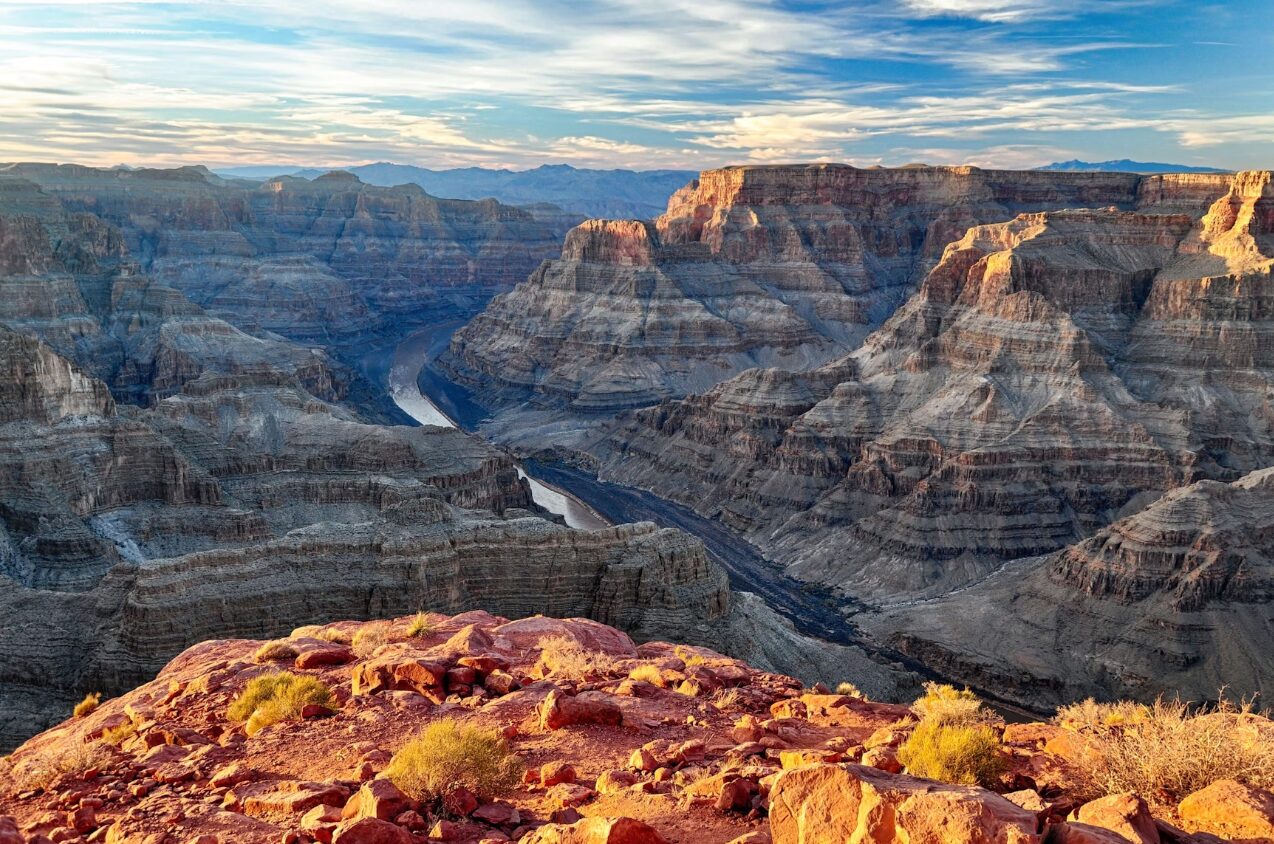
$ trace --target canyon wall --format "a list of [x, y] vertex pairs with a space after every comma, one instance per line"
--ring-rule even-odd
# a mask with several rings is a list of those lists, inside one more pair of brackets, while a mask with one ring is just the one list
[[529, 280], [494, 301], [454, 337], [445, 368], [460, 380], [480, 387], [484, 400], [505, 407], [530, 398], [532, 404], [565, 407], [575, 414], [608, 413], [702, 390], [755, 365], [808, 369], [854, 348], [901, 304], [949, 243], [973, 225], [1007, 219], [1020, 212], [1084, 206], [1133, 206], [1140, 179], [1130, 174], [1061, 174], [986, 171], [971, 167], [862, 170], [841, 164], [799, 167], [732, 167], [706, 172], [670, 199], [666, 212], [654, 222], [590, 220], [569, 233], [560, 257], [537, 270]]
[[402, 324], [469, 315], [493, 295], [526, 278], [541, 261], [557, 253], [563, 233], [577, 218], [543, 209], [520, 209], [495, 202], [436, 199], [415, 185], [380, 187], [364, 184], [350, 173], [332, 172], [311, 180], [284, 176], [262, 183], [221, 179], [203, 168], [107, 170], [70, 165], [17, 164], [0, 167], [0, 178], [25, 180], [38, 186], [48, 202], [58, 203], [69, 214], [86, 213], [114, 226], [133, 260], [154, 279], [185, 294], [191, 301], [249, 331], [266, 330], [303, 342], [348, 343], [379, 331], [401, 331]]
[[[911, 622], [951, 653], [944, 665], [988, 647], [1007, 655], [1029, 630], [1050, 653], [1078, 626], [1091, 628], [1074, 638], [1078, 654], [1106, 653], [1122, 612], [1148, 619], [1108, 670], [1129, 679], [1091, 685], [1105, 691], [1202, 690], [1221, 677], [1245, 693], [1258, 691], [1271, 666], [1257, 643], [1269, 633], [1254, 621], [1271, 599], [1264, 574], [1232, 579], [1235, 563], [1219, 564], [1200, 586], [1180, 582], [1154, 554], [1134, 555], [1113, 572], [1079, 561], [1096, 552], [1083, 543], [1113, 523], [1155, 512], [1143, 509], [1170, 490], [1207, 479], [1225, 483], [1274, 464], [1274, 430], [1269, 406], [1274, 368], [1270, 276], [1274, 253], [1274, 193], [1269, 172], [1225, 176], [1165, 176], [1140, 181], [1135, 210], [1090, 209], [1021, 214], [1009, 221], [973, 227], [947, 247], [918, 292], [857, 350], [812, 371], [751, 370], [699, 395], [628, 413], [599, 448], [602, 476], [653, 489], [736, 527], [797, 575], [885, 607], [959, 592], [940, 604], [901, 611], [892, 635], [904, 642]], [[1215, 639], [1197, 631], [1175, 674], [1159, 670], [1166, 645], [1156, 645], [1153, 632], [1189, 622], [1200, 607], [1203, 594]], [[1065, 562], [1052, 566], [1049, 599], [1028, 603], [1015, 561], [1061, 551]], [[1041, 674], [1071, 676], [1071, 693], [1093, 677], [1091, 662]], [[1004, 656], [1009, 665], [994, 689], [1042, 662]], [[962, 609], [988, 588], [1003, 602]], [[1264, 532], [1255, 532], [1258, 558], [1271, 550]], [[1097, 611], [1132, 601], [1135, 611]], [[1024, 681], [1016, 696], [1036, 700]], [[1193, 529], [1210, 531], [1208, 519], [1195, 519]], [[1249, 621], [1218, 621], [1235, 613]], [[1043, 606], [1071, 608], [1043, 614]]]

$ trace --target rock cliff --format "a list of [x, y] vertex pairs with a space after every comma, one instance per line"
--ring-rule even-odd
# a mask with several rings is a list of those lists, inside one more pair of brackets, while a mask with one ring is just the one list
[[221, 179], [202, 168], [106, 170], [70, 165], [18, 164], [0, 168], [0, 180], [20, 179], [38, 185], [45, 197], [71, 214], [89, 213], [114, 227], [140, 269], [220, 317], [250, 331], [261, 329], [306, 342], [349, 343], [378, 331], [397, 329], [405, 322], [454, 317], [477, 310], [494, 293], [508, 289], [556, 251], [566, 224], [564, 218], [502, 205], [494, 201], [437, 200], [413, 184], [387, 188], [364, 184], [350, 173], [334, 172], [309, 180], [285, 176], [262, 183]]
[[[701, 395], [629, 413], [600, 448], [603, 475], [681, 500], [738, 528], [797, 575], [882, 604], [941, 595], [975, 584], [1010, 561], [1058, 551], [1141, 509], [1169, 490], [1207, 478], [1225, 483], [1274, 463], [1268, 399], [1274, 367], [1269, 301], [1274, 199], [1269, 172], [1225, 176], [1189, 175], [1144, 178], [1137, 186], [1136, 210], [1090, 209], [1022, 214], [1006, 222], [976, 226], [948, 246], [918, 292], [853, 353], [811, 371], [751, 370]], [[1121, 667], [1149, 681], [1140, 691], [1205, 685], [1220, 676], [1247, 689], [1257, 682], [1242, 659], [1168, 680], [1153, 668], [1158, 654], [1147, 633]], [[1195, 645], [1198, 660], [1227, 649], [1249, 653], [1267, 632], [1246, 623], [1219, 626], [1221, 643]], [[1118, 578], [1073, 570], [1069, 589], [1089, 593], [1095, 583], [1157, 581], [1161, 575], [1148, 559]], [[1009, 617], [984, 603], [970, 647], [990, 636], [1010, 644]], [[1048, 625], [1035, 612], [1022, 615], [1054, 648], [1056, 631], [1070, 628], [1052, 612]], [[1268, 601], [1268, 592], [1241, 579], [1234, 587], [1257, 607]], [[1165, 619], [1190, 609], [1185, 599], [1164, 602]], [[1111, 635], [1114, 618], [1092, 623], [1092, 636]]]
[[1125, 174], [1059, 174], [984, 171], [972, 167], [862, 170], [844, 165], [813, 165], [804, 167], [734, 167], [706, 172], [670, 199], [666, 212], [652, 224], [631, 221], [589, 221], [569, 233], [559, 259], [543, 265], [528, 281], [493, 302], [454, 338], [445, 366], [460, 379], [481, 386], [494, 401], [564, 405], [578, 413], [611, 412], [701, 390], [754, 365], [809, 368], [854, 348], [908, 296], [949, 243], [974, 224], [1005, 220], [1020, 212], [1084, 206], [1132, 206], [1137, 199], [1138, 177]]
[[1270, 606], [1274, 599], [1274, 470], [1263, 468], [1229, 484], [1205, 480], [1170, 491], [1148, 507], [1097, 532], [1094, 536], [1052, 554], [1007, 564], [1002, 571], [964, 591], [917, 606], [903, 605], [862, 620], [873, 633], [956, 678], [1005, 690], [1006, 696], [1035, 703], [1062, 702], [1086, 695], [1150, 697], [1167, 689], [1190, 699], [1210, 699], [1224, 686], [1241, 695], [1269, 695], [1274, 660], [1267, 647]]

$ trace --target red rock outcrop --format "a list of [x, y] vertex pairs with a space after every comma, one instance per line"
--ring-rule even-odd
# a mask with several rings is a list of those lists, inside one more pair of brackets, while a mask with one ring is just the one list
[[[152, 681], [31, 739], [0, 763], [0, 841], [221, 842], [375, 842], [524, 840], [541, 844], [815, 844], [819, 842], [874, 842], [878, 844], [1207, 843], [1181, 828], [1257, 841], [1274, 819], [1274, 794], [1225, 780], [1153, 813], [1134, 795], [1115, 795], [1086, 803], [1074, 792], [1073, 757], [1052, 753], [1068, 730], [1048, 724], [991, 725], [1014, 772], [1004, 776], [1001, 791], [953, 785], [893, 772], [880, 751], [905, 740], [917, 723], [911, 709], [846, 695], [807, 693], [799, 682], [708, 651], [660, 642], [638, 645], [618, 630], [584, 619], [532, 618], [514, 622], [475, 610], [452, 617], [429, 613], [422, 627], [412, 617], [301, 628], [263, 650], [261, 641], [227, 640], [202, 643], [179, 655]], [[425, 727], [445, 717], [501, 735], [521, 775], [520, 783], [480, 797], [461, 783], [424, 799], [395, 775], [391, 756]], [[250, 681], [284, 669], [328, 688], [331, 702], [248, 733], [227, 711]], [[302, 655], [344, 637], [357, 642], [350, 659], [302, 667]], [[545, 720], [548, 711], [607, 712], [606, 718]], [[369, 687], [367, 676], [405, 679]]]

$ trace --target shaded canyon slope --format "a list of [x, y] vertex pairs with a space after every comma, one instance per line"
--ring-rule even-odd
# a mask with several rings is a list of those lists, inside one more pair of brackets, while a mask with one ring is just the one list
[[[270, 636], [331, 616], [366, 618], [429, 609], [489, 608], [513, 617], [540, 612], [594, 617], [643, 637], [670, 636], [729, 647], [764, 664], [822, 673], [819, 648], [747, 596], [731, 596], [724, 573], [687, 534], [644, 523], [581, 533], [541, 517], [509, 456], [456, 429], [379, 425], [359, 408], [372, 388], [321, 349], [299, 347], [274, 334], [246, 332], [210, 314], [145, 271], [128, 232], [79, 207], [69, 186], [53, 193], [24, 178], [0, 177], [0, 485], [0, 746], [8, 746], [63, 716], [88, 691], [115, 693], [145, 681], [179, 650], [207, 637]], [[890, 690], [888, 672], [856, 651], [839, 648], [840, 666], [857, 659], [885, 695]], [[155, 241], [205, 236], [179, 227]], [[117, 198], [132, 203], [150, 194], [145, 186]]]
[[[1271, 675], [1270, 537], [1258, 517], [1270, 494], [1257, 472], [1274, 464], [1274, 415], [1269, 411], [1274, 355], [1270, 276], [1274, 253], [1274, 191], [1268, 171], [1226, 175], [1153, 176], [1139, 180], [1134, 207], [1039, 212], [972, 228], [947, 247], [917, 293], [855, 351], [810, 372], [752, 369], [703, 394], [629, 413], [600, 449], [603, 476], [653, 489], [735, 526], [797, 575], [886, 606], [882, 631], [940, 666], [1030, 703], [1093, 692], [1151, 694], [1164, 688], [1210, 697], [1221, 680], [1242, 694], [1261, 690]], [[1227, 538], [1231, 521], [1242, 525], [1241, 537]], [[1167, 491], [1189, 487], [1146, 509]], [[1044, 562], [1004, 565], [1049, 554]]]
[[1128, 174], [1062, 174], [988, 171], [967, 167], [862, 170], [844, 164], [795, 167], [732, 167], [706, 172], [671, 198], [666, 213], [654, 221], [588, 221], [569, 233], [560, 258], [544, 265], [512, 292], [499, 297], [455, 336], [444, 366], [460, 380], [481, 388], [485, 400], [507, 407], [526, 400], [574, 415], [609, 413], [703, 390], [750, 367], [767, 366], [807, 369], [836, 358], [856, 346], [906, 299], [949, 243], [973, 225], [1010, 219], [1019, 212], [1086, 206], [1133, 206], [1139, 177]]
[[365, 184], [348, 172], [332, 172], [312, 179], [281, 176], [262, 183], [221, 179], [200, 166], [173, 169], [105, 170], [74, 165], [16, 164], [0, 166], [0, 179], [32, 182], [69, 213], [88, 213], [117, 228], [124, 245], [141, 269], [212, 313], [249, 330], [264, 329], [302, 342], [341, 343], [426, 320], [471, 314], [497, 292], [508, 290], [559, 249], [562, 235], [578, 219], [554, 209], [521, 209], [495, 202], [437, 199], [415, 185], [381, 187]]

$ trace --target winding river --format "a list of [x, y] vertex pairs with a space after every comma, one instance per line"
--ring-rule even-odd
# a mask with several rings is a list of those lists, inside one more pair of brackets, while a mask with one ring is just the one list
[[[423, 368], [447, 345], [451, 331], [439, 332], [437, 328], [429, 328], [411, 335], [395, 350], [387, 376], [390, 396], [398, 407], [422, 425], [442, 427], [458, 427], [457, 423], [420, 390], [419, 383]], [[590, 530], [610, 526], [609, 522], [578, 498], [528, 475], [520, 466], [518, 474], [529, 482], [534, 503], [553, 513], [561, 515], [570, 527]]]
[[[756, 593], [807, 635], [845, 644], [857, 641], [852, 626], [820, 592], [787, 576], [749, 543], [721, 523], [705, 518], [687, 507], [662, 499], [650, 492], [607, 482], [572, 467], [525, 461], [519, 469], [531, 485], [534, 501], [549, 510], [562, 515], [569, 526], [590, 529], [629, 522], [651, 521], [663, 527], [678, 528], [699, 538], [713, 558], [726, 569], [733, 589]], [[429, 364], [446, 349], [452, 335], [462, 323], [458, 321], [426, 327], [409, 336], [392, 354], [386, 375], [390, 396], [401, 410], [423, 424], [475, 430], [488, 414], [472, 400], [469, 391], [442, 376]]]

